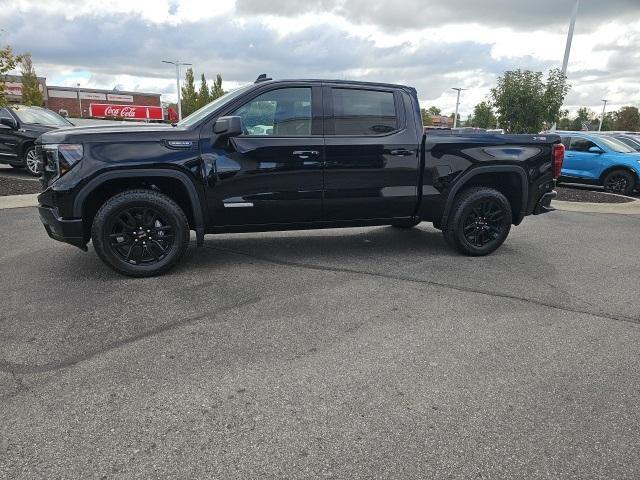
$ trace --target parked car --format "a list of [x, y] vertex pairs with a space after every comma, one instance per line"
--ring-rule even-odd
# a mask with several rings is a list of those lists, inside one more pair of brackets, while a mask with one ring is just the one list
[[[44, 166], [43, 177], [44, 192], [39, 195], [39, 215], [50, 237], [86, 249], [90, 239], [100, 258], [112, 269], [134, 277], [160, 274], [176, 264], [185, 251], [193, 229], [198, 247], [203, 244], [205, 234], [381, 225], [391, 225], [405, 230], [427, 220], [443, 231], [447, 241], [465, 255], [489, 255], [505, 241], [512, 225], [518, 225], [526, 215], [549, 212], [556, 178], [560, 172], [564, 151], [558, 135], [424, 135], [416, 90], [407, 86], [345, 81], [298, 80], [278, 81], [260, 79], [254, 84], [230, 92], [175, 125], [92, 127], [45, 132], [37, 147]], [[250, 134], [257, 125], [266, 126], [259, 134]]]
[[0, 108], [0, 163], [8, 164], [15, 168], [25, 168], [27, 172], [34, 176], [40, 176], [40, 169], [34, 145], [35, 140], [43, 133], [56, 129], [74, 126], [73, 124], [53, 111], [44, 108], [18, 105]]
[[640, 183], [640, 154], [624, 143], [608, 135], [579, 132], [556, 132], [561, 135], [562, 141], [566, 149], [565, 160], [563, 164], [560, 181], [597, 185], [603, 186], [606, 191], [626, 195], [631, 194]]
[[640, 152], [640, 135], [636, 134], [611, 134], [611, 137], [616, 139], [620, 141], [637, 152]]

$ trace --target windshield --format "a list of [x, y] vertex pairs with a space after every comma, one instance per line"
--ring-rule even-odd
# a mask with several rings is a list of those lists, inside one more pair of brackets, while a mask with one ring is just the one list
[[201, 108], [179, 122], [177, 125], [183, 127], [190, 127], [207, 117], [212, 112], [228, 101], [232, 100], [248, 90], [255, 85], [251, 84], [227, 93]]
[[12, 109], [20, 121], [20, 122], [30, 124], [36, 124], [59, 127], [72, 125], [71, 123], [61, 116], [50, 110], [38, 107], [33, 107], [17, 106]]
[[607, 147], [611, 150], [615, 152], [622, 153], [635, 153], [635, 150], [630, 147], [624, 143], [614, 138], [600, 137], [599, 140]]

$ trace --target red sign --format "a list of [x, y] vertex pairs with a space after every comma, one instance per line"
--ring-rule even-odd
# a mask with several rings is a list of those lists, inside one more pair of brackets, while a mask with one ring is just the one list
[[93, 102], [90, 106], [90, 116], [100, 118], [118, 118], [144, 120], [163, 120], [164, 116], [162, 107], [149, 106], [129, 105], [95, 104]]

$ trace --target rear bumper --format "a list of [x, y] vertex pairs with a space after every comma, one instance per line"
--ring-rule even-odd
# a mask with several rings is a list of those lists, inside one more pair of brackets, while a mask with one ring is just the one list
[[39, 206], [39, 216], [49, 237], [56, 240], [73, 245], [87, 252], [86, 242], [84, 238], [82, 219], [64, 219], [58, 216], [56, 209], [42, 206]]
[[544, 194], [539, 200], [534, 210], [533, 214], [536, 215], [553, 211], [555, 210], [551, 205], [551, 201], [557, 197], [557, 191], [552, 191]]

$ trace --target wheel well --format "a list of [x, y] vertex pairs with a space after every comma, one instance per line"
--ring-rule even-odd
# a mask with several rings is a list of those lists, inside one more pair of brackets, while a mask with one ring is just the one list
[[519, 218], [523, 208], [522, 201], [522, 183], [520, 175], [514, 172], [497, 172], [493, 173], [484, 173], [473, 176], [470, 180], [465, 183], [455, 196], [457, 196], [469, 188], [482, 186], [495, 189], [503, 194], [509, 201], [511, 207], [514, 223]]
[[603, 184], [606, 176], [610, 173], [617, 170], [624, 170], [630, 172], [634, 177], [637, 183], [640, 183], [640, 179], [638, 173], [631, 168], [625, 165], [617, 165], [615, 166], [609, 167], [605, 170], [604, 170], [599, 179], [600, 184]]
[[120, 178], [109, 180], [101, 184], [89, 194], [82, 204], [82, 215], [84, 230], [84, 238], [88, 241], [90, 237], [93, 220], [97, 212], [100, 208], [108, 199], [121, 192], [132, 189], [147, 189], [157, 191], [166, 195], [176, 202], [184, 212], [189, 223], [190, 228], [194, 229], [196, 224], [189, 194], [183, 183], [178, 179], [167, 177], [135, 177], [131, 178]]
[[27, 149], [35, 145], [33, 141], [28, 141], [24, 143], [23, 143], [20, 148], [20, 157], [23, 158]]

